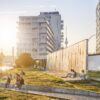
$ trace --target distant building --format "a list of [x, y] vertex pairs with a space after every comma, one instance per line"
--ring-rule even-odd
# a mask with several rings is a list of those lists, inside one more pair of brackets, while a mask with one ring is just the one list
[[13, 66], [14, 62], [13, 64], [13, 56], [7, 55], [5, 56], [4, 57], [3, 66]]
[[100, 0], [99, 2], [96, 9], [96, 53], [100, 53]]
[[55, 46], [54, 33], [51, 28], [48, 21], [44, 18], [46, 17], [38, 16], [20, 16], [19, 19], [18, 26], [17, 41], [18, 39], [17, 44], [17, 55], [20, 55], [22, 53], [30, 53], [33, 59], [46, 59], [48, 53], [51, 53], [56, 50]]
[[56, 45], [56, 50], [57, 50], [64, 47], [65, 43], [64, 45], [65, 34], [62, 32], [63, 28], [63, 23], [64, 23], [62, 19], [61, 20], [61, 16], [58, 11], [53, 11], [55, 12], [42, 12], [41, 11], [40, 16], [47, 18], [45, 19], [49, 21], [47, 22], [49, 22], [52, 29], [54, 33], [54, 37]]

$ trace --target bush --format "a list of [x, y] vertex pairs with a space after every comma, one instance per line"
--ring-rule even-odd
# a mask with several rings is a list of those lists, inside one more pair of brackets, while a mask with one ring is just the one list
[[30, 54], [26, 53], [21, 54], [18, 58], [17, 58], [15, 62], [16, 64], [16, 66], [23, 67], [28, 67], [33, 65], [33, 60]]

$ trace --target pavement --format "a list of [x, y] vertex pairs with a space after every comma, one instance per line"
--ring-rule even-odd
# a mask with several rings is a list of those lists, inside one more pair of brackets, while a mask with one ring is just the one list
[[91, 77], [93, 78], [90, 79], [100, 82], [100, 78]]
[[10, 87], [10, 90], [21, 92], [34, 94], [43, 95], [51, 97], [54, 97], [63, 99], [76, 100], [100, 100], [100, 98], [94, 97], [83, 96], [75, 95], [66, 94], [56, 93], [43, 92], [35, 91], [26, 90], [12, 89]]
[[[30, 88], [24, 88], [24, 89], [23, 88], [22, 89], [18, 89], [14, 87], [14, 85], [13, 86], [11, 86], [9, 88], [6, 88], [6, 89], [8, 89], [8, 90], [18, 91], [18, 92], [23, 92], [24, 93], [38, 94], [39, 95], [49, 96], [49, 97], [56, 97], [56, 98], [65, 99], [66, 100], [69, 99], [69, 100], [100, 100], [100, 97], [93, 96], [91, 97], [91, 96], [85, 96], [85, 95], [73, 95], [73, 94], [69, 94], [69, 93], [57, 93], [57, 92], [50, 92], [50, 91], [47, 92], [47, 91], [39, 91], [39, 89], [35, 89], [35, 88], [38, 88], [38, 87], [35, 87], [34, 89], [32, 85]], [[5, 88], [5, 85], [4, 84], [0, 85], [1, 88]], [[44, 90], [45, 90], [45, 87]], [[32, 88], [33, 88], [33, 89]]]

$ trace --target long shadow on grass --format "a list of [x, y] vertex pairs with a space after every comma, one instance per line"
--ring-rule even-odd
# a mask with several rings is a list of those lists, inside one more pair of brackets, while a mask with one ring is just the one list
[[0, 100], [4, 100], [8, 98], [7, 97], [0, 97]]

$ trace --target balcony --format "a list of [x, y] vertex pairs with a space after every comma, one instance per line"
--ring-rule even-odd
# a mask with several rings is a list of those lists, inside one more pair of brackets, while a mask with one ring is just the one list
[[63, 31], [64, 27], [64, 26], [65, 25], [61, 24], [61, 28]]

